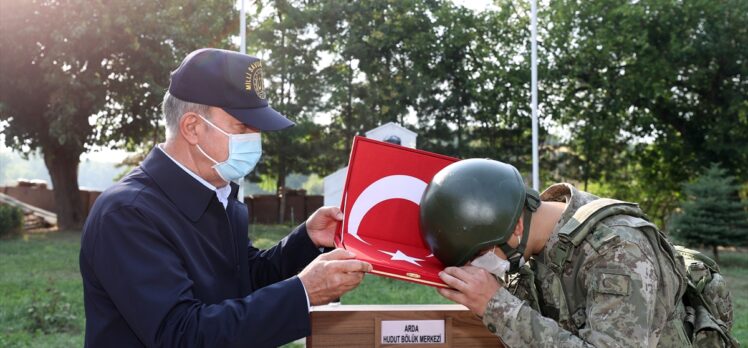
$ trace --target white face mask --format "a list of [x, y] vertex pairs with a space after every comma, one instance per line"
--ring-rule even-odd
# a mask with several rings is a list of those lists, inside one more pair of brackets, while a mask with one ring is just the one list
[[501, 258], [495, 254], [495, 246], [491, 251], [487, 252], [471, 261], [470, 265], [480, 268], [484, 269], [490, 273], [500, 278], [503, 278], [510, 267], [510, 262]]
[[197, 148], [203, 155], [214, 163], [213, 167], [222, 179], [228, 182], [241, 179], [252, 171], [260, 159], [262, 152], [262, 142], [260, 133], [238, 134], [230, 134], [218, 127], [201, 115], [197, 115], [205, 122], [229, 138], [228, 158], [222, 162], [218, 162], [207, 154], [198, 143]]
[[[500, 278], [504, 278], [505, 274], [512, 267], [509, 261], [501, 258], [495, 254], [496, 245], [491, 251], [487, 252], [471, 261], [470, 265], [484, 269], [490, 273]], [[526, 263], [523, 255], [519, 261], [519, 267], [521, 267]]]

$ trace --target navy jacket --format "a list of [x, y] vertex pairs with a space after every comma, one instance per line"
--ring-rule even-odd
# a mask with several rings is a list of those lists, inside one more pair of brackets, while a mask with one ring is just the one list
[[308, 236], [303, 223], [273, 248], [264, 251], [254, 248], [248, 238], [248, 213], [246, 205], [236, 199], [237, 187], [233, 187], [227, 208], [222, 207], [215, 194], [180, 168], [159, 149], [153, 149], [140, 166], [102, 194], [96, 201], [85, 224], [81, 242], [80, 267], [83, 279], [86, 320], [85, 346], [90, 347], [137, 347], [141, 346], [188, 347], [257, 347], [276, 346], [309, 335], [310, 327], [306, 295], [297, 273], [320, 253]]

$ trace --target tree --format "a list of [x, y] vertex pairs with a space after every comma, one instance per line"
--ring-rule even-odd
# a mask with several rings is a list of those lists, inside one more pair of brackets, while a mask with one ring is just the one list
[[328, 128], [335, 139], [345, 139], [335, 149], [344, 149], [339, 157], [346, 158], [352, 136], [385, 122], [395, 121], [415, 129], [420, 133], [419, 148], [462, 157], [490, 157], [505, 160], [529, 168], [530, 142], [529, 80], [529, 50], [528, 7], [504, 1], [494, 10], [478, 13], [448, 1], [362, 1], [356, 2], [322, 1], [317, 16], [322, 49], [333, 57], [333, 63], [322, 69], [323, 83], [330, 97], [324, 105], [333, 120]]
[[[316, 158], [319, 154], [318, 142], [322, 140], [320, 127], [313, 122], [313, 112], [317, 110], [321, 93], [316, 67], [318, 60], [318, 43], [313, 35], [308, 35], [314, 21], [305, 1], [259, 1], [256, 10], [256, 20], [250, 24], [252, 28], [248, 37], [248, 45], [250, 52], [263, 58], [266, 78], [270, 83], [266, 88], [270, 105], [296, 123], [295, 127], [277, 132], [266, 133], [264, 137], [265, 157], [253, 176], [266, 176], [275, 180], [276, 194], [280, 197], [278, 222], [283, 223], [285, 218], [286, 178], [291, 173], [308, 174], [318, 168]], [[265, 17], [260, 16], [267, 11]]]
[[[680, 183], [697, 177], [703, 163], [717, 162], [740, 181], [748, 180], [748, 85], [748, 1], [706, 1], [650, 0], [631, 2], [566, 0], [550, 2], [539, 22], [546, 23], [542, 47], [550, 62], [548, 81], [553, 97], [549, 109], [555, 119], [568, 127], [573, 134], [570, 146], [580, 160], [584, 181], [623, 180], [607, 182], [624, 192], [633, 180], [644, 182], [644, 198], [657, 197], [654, 201], [669, 205]], [[660, 212], [671, 210], [675, 206], [649, 206], [648, 210]], [[632, 170], [623, 179], [620, 171]]]
[[[497, 2], [495, 8], [479, 13], [447, 3], [437, 15], [437, 32], [443, 32], [439, 39], [437, 62], [432, 72], [434, 81], [422, 98], [423, 115], [419, 122], [427, 138], [433, 138], [437, 141], [427, 144], [428, 148], [462, 157], [487, 157], [512, 163], [522, 171], [529, 172], [531, 165], [530, 59], [529, 4], [518, 2]], [[445, 137], [431, 136], [442, 132], [455, 134], [453, 144], [437, 143]], [[544, 131], [540, 128], [540, 142], [544, 142]], [[543, 99], [541, 94], [540, 104], [542, 108]]]
[[427, 74], [434, 61], [437, 36], [433, 22], [434, 13], [443, 5], [442, 1], [409, 0], [405, 1], [359, 1], [355, 2], [321, 1], [316, 10], [317, 25], [323, 52], [332, 58], [330, 64], [320, 69], [325, 93], [330, 97], [323, 101], [323, 110], [332, 117], [327, 131], [336, 141], [333, 145], [336, 160], [343, 165], [347, 159], [353, 135], [362, 135], [365, 131], [387, 122], [394, 121], [406, 126], [405, 118], [414, 111], [417, 99], [432, 82]]
[[671, 232], [676, 238], [690, 245], [697, 246], [702, 245], [712, 247], [715, 259], [719, 260], [717, 247], [727, 245], [744, 245], [748, 240], [748, 211], [738, 195], [739, 185], [735, 184], [734, 177], [728, 176], [726, 170], [716, 165], [712, 165], [702, 176], [692, 183], [685, 185], [684, 189], [687, 199], [681, 204], [681, 212], [673, 218]]
[[[323, 172], [345, 165], [353, 136], [388, 121], [402, 121], [413, 104], [418, 90], [418, 75], [424, 69], [413, 69], [414, 59], [421, 52], [427, 52], [424, 42], [431, 32], [431, 22], [424, 12], [428, 12], [437, 2], [412, 0], [400, 2], [365, 1], [359, 2], [322, 1], [317, 2], [297, 1], [261, 1], [248, 41], [250, 49], [263, 57], [270, 83], [268, 87], [270, 103], [280, 111], [293, 118], [298, 126], [267, 136], [268, 155], [258, 169], [259, 174], [274, 177], [277, 192], [283, 198], [286, 175], [293, 173], [309, 173], [315, 170]], [[329, 116], [332, 122], [324, 128], [312, 122], [319, 113]], [[279, 220], [283, 218], [282, 201]]]
[[207, 45], [220, 46], [227, 44], [228, 35], [236, 26], [236, 16], [232, 2], [215, 0], [205, 1], [152, 0], [110, 1], [67, 0], [63, 1], [19, 1], [3, 2], [0, 9], [0, 120], [8, 123], [4, 129], [6, 145], [27, 154], [40, 149], [52, 180], [59, 226], [63, 229], [80, 227], [84, 217], [78, 186], [78, 167], [81, 153], [95, 145], [132, 148], [151, 138], [154, 144], [161, 134], [159, 105], [169, 81], [169, 73], [188, 52]]

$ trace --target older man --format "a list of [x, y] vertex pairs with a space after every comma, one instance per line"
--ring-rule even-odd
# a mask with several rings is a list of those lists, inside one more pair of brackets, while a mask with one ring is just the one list
[[293, 123], [268, 106], [263, 85], [261, 60], [246, 55], [218, 49], [201, 49], [190, 54], [172, 74], [169, 90], [164, 99], [163, 111], [167, 127], [167, 141], [153, 149], [141, 165], [98, 198], [84, 227], [80, 256], [86, 315], [86, 347], [180, 346], [241, 347], [275, 346], [306, 336], [310, 333], [309, 306], [327, 303], [357, 286], [370, 265], [353, 259], [354, 255], [342, 249], [321, 255], [320, 248], [333, 246], [333, 232], [342, 215], [334, 206], [321, 208], [274, 247], [263, 251], [254, 248], [247, 235], [249, 218], [247, 208], [237, 197], [237, 185], [231, 181], [243, 179], [253, 168], [261, 156], [261, 132], [289, 128]]

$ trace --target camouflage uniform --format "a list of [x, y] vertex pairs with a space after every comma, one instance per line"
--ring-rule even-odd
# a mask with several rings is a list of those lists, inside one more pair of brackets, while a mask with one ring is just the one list
[[673, 264], [662, 261], [663, 257], [656, 253], [650, 239], [639, 228], [647, 221], [629, 216], [618, 215], [602, 220], [570, 256], [564, 267], [552, 267], [550, 252], [559, 241], [558, 232], [581, 206], [599, 197], [577, 190], [569, 184], [555, 184], [540, 195], [543, 201], [566, 202], [567, 206], [542, 252], [531, 260], [509, 284], [497, 291], [487, 305], [483, 319], [484, 324], [509, 347], [654, 347], [658, 346], [689, 347], [690, 343], [685, 334], [682, 323], [685, 313], [680, 299], [684, 289], [683, 278], [673, 271]]

